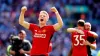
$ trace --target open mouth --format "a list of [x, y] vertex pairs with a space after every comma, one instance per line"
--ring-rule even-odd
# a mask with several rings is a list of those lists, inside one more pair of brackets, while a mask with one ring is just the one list
[[40, 19], [40, 21], [45, 21], [42, 19]]

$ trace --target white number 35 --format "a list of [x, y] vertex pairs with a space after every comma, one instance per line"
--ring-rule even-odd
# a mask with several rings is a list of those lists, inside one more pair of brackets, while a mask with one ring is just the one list
[[[86, 36], [84, 35], [74, 35], [75, 39], [77, 43], [74, 43], [75, 46], [82, 45], [83, 45], [83, 42], [85, 42], [85, 39], [81, 37]], [[82, 43], [79, 42], [82, 41]]]

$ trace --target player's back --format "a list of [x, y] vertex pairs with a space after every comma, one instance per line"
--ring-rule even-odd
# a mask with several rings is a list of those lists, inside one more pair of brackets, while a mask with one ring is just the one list
[[84, 32], [84, 34], [80, 34], [76, 32], [73, 32], [72, 35], [72, 39], [73, 47], [72, 56], [87, 56], [87, 50], [86, 45], [83, 44], [83, 42], [85, 42], [87, 38], [87, 31], [86, 30], [82, 31]]

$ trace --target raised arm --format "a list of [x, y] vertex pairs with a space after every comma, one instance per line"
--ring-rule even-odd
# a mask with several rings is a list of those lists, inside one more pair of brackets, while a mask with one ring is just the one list
[[19, 19], [19, 24], [26, 28], [27, 29], [29, 29], [29, 26], [30, 24], [24, 20], [24, 16], [25, 12], [27, 9], [26, 5], [25, 7], [24, 5], [21, 9], [21, 11]]
[[58, 23], [54, 24], [53, 26], [56, 31], [60, 29], [63, 25], [63, 22], [61, 17], [59, 13], [55, 7], [53, 7], [52, 6], [51, 11], [55, 13], [57, 18]]
[[67, 28], [67, 32], [71, 33], [76, 31], [76, 29], [74, 28]]
[[81, 30], [74, 28], [69, 28], [68, 27], [67, 32], [72, 33], [73, 32], [77, 32], [81, 34], [83, 34], [85, 33]]

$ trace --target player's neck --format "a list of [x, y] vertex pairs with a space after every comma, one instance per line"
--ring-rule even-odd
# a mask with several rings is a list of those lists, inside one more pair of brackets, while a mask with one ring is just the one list
[[77, 29], [83, 30], [85, 29], [81, 27]]
[[81, 30], [84, 30], [84, 28], [81, 28]]
[[45, 24], [39, 24], [40, 28], [42, 28], [43, 27], [47, 25]]

